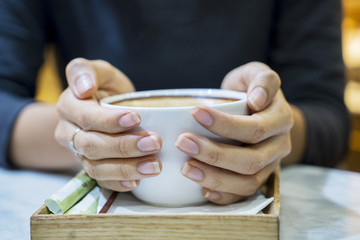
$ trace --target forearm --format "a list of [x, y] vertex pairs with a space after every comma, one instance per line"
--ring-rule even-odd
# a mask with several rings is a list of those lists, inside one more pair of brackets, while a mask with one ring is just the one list
[[291, 105], [291, 106], [293, 113], [294, 121], [294, 125], [291, 131], [291, 137], [292, 149], [289, 155], [282, 160], [282, 165], [292, 164], [300, 162], [303, 156], [305, 147], [306, 137], [306, 124], [304, 116], [301, 110], [297, 107], [293, 105]]
[[10, 158], [14, 165], [23, 168], [50, 170], [68, 169], [79, 165], [78, 164], [73, 157], [71, 151], [57, 143], [54, 137], [55, 128], [58, 121], [58, 114], [55, 106], [41, 103], [33, 103], [24, 108], [20, 114], [15, 124], [10, 145]]

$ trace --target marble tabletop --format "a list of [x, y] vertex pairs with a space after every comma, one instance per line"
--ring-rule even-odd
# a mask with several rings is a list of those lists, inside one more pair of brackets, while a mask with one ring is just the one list
[[[289, 167], [282, 168], [280, 184], [281, 200], [280, 233], [280, 239], [346, 239], [351, 240], [360, 239], [360, 174], [347, 171], [301, 165], [297, 165]], [[0, 239], [30, 239], [30, 216], [42, 205], [44, 200], [67, 182], [71, 178], [71, 174], [48, 173], [20, 170], [8, 170], [0, 169]]]
[[315, 167], [299, 165], [284, 168], [281, 173], [280, 183], [281, 205], [280, 230], [280, 239], [314, 239], [318, 240], [325, 239], [344, 239], [351, 240], [360, 239], [360, 174], [355, 172]]

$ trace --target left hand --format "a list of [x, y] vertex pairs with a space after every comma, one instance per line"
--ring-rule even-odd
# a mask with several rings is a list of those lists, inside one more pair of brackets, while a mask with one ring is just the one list
[[222, 88], [247, 92], [250, 115], [231, 115], [203, 106], [195, 108], [192, 112], [193, 117], [208, 130], [219, 136], [239, 141], [238, 146], [215, 142], [206, 138], [190, 133], [181, 134], [176, 141], [176, 146], [181, 150], [193, 158], [184, 164], [181, 171], [183, 175], [203, 186], [203, 196], [214, 203], [221, 204], [230, 204], [241, 200], [255, 193], [279, 165], [282, 158], [289, 154], [291, 149], [290, 132], [293, 125], [293, 118], [291, 108], [280, 90], [280, 77], [266, 65], [258, 62], [252, 62], [233, 70], [223, 79]]

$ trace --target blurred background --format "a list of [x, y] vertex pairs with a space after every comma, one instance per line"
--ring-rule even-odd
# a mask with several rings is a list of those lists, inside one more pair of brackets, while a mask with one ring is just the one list
[[[349, 151], [343, 162], [339, 168], [354, 171], [360, 172], [360, 0], [342, 0], [344, 16], [343, 21], [343, 56], [347, 71], [346, 74], [347, 83], [345, 93], [345, 101], [352, 118], [352, 130], [349, 142]], [[45, 63], [39, 73], [38, 81], [40, 82], [39, 87], [37, 90], [37, 99], [44, 102], [52, 103], [56, 102], [61, 92], [61, 88], [57, 76], [57, 70], [55, 67], [55, 60], [51, 45], [45, 51]]]
[[347, 77], [347, 84], [345, 92], [345, 102], [351, 114], [353, 126], [349, 141], [349, 151], [342, 167], [346, 169], [360, 172], [360, 0], [342, 0], [343, 2], [344, 15], [343, 24], [343, 54], [344, 60], [347, 70], [346, 79]]

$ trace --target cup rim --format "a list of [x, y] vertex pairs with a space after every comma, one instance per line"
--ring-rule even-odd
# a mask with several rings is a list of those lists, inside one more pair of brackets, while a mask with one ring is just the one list
[[247, 99], [247, 94], [244, 92], [223, 89], [205, 88], [182, 88], [178, 89], [165, 89], [153, 90], [137, 91], [128, 93], [112, 95], [113, 96], [106, 97], [100, 100], [100, 105], [111, 108], [134, 109], [134, 110], [139, 109], [191, 109], [197, 106], [175, 107], [138, 107], [118, 106], [111, 103], [121, 101], [127, 99], [141, 98], [161, 96], [193, 96], [195, 95], [207, 97], [240, 99], [238, 101], [230, 102], [226, 103], [210, 104], [206, 106], [215, 106], [231, 105]]

